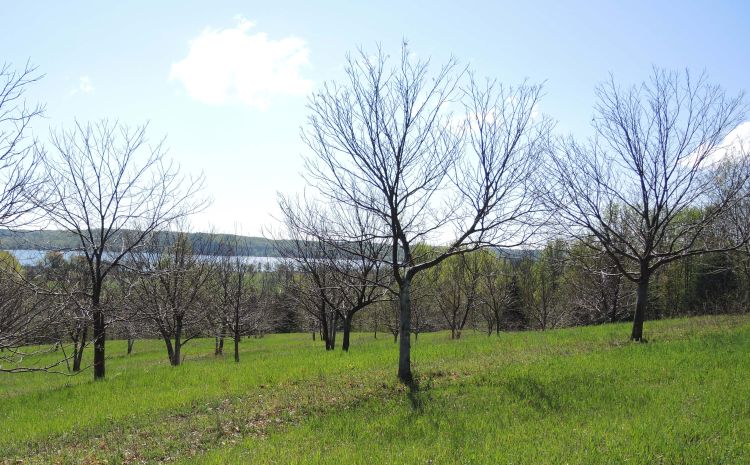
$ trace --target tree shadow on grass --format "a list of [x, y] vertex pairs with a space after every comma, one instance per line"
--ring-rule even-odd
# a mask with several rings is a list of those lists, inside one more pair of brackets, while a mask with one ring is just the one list
[[414, 413], [420, 414], [424, 412], [424, 408], [432, 399], [431, 391], [432, 389], [432, 378], [430, 377], [420, 381], [419, 379], [415, 377], [409, 382], [405, 384], [408, 390], [407, 395], [412, 409]]
[[561, 405], [558, 394], [555, 389], [540, 382], [536, 378], [525, 376], [510, 378], [505, 384], [507, 391], [519, 400], [527, 402], [530, 406], [536, 410], [545, 411], [557, 411], [561, 409]]

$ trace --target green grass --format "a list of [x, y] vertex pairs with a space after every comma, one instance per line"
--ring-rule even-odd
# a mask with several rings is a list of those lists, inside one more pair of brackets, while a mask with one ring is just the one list
[[648, 322], [649, 344], [627, 343], [628, 325], [610, 325], [554, 331], [502, 334], [499, 338], [470, 333], [454, 342], [444, 333], [420, 335], [412, 356], [420, 387], [411, 390], [394, 381], [397, 348], [390, 338], [373, 339], [370, 334], [355, 334], [351, 353], [327, 352], [307, 335], [276, 335], [242, 341], [242, 362], [213, 357], [211, 340], [190, 342], [184, 366], [169, 367], [163, 345], [157, 341], [137, 341], [134, 354], [125, 357], [125, 342], [109, 341], [107, 380], [93, 383], [90, 371], [74, 377], [39, 374], [0, 375], [0, 461], [34, 463], [132, 463], [170, 461], [185, 463], [346, 463], [350, 464], [567, 463], [750, 464], [750, 316], [725, 316]]

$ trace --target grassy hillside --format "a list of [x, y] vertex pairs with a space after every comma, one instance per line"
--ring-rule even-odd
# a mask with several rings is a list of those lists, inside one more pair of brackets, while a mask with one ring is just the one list
[[210, 339], [188, 344], [185, 365], [171, 369], [159, 341], [137, 341], [134, 355], [125, 356], [125, 343], [110, 342], [107, 381], [94, 383], [88, 373], [74, 377], [38, 374], [0, 375], [0, 456], [10, 463], [21, 457], [25, 463], [133, 463], [167, 461], [182, 463], [324, 463], [336, 464], [575, 463], [747, 464], [750, 457], [750, 316], [668, 320], [648, 323], [649, 344], [627, 343], [627, 325], [610, 325], [554, 331], [502, 334], [499, 338], [470, 333], [460, 341], [450, 341], [445, 333], [420, 335], [413, 357], [420, 387], [411, 390], [394, 381], [397, 349], [390, 338], [373, 339], [371, 334], [356, 334], [349, 354], [326, 352], [306, 335], [277, 335], [242, 341], [242, 363], [213, 357]]

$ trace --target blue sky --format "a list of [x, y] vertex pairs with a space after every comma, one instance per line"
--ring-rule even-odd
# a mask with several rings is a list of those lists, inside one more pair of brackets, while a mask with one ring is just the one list
[[407, 38], [414, 53], [441, 62], [452, 54], [481, 74], [512, 84], [523, 80], [546, 81], [546, 94], [539, 109], [557, 121], [557, 131], [586, 136], [592, 113], [595, 85], [611, 73], [625, 85], [646, 79], [652, 65], [708, 72], [712, 80], [733, 93], [750, 87], [750, 1], [659, 2], [655, 1], [610, 2], [552, 1], [480, 2], [316, 2], [252, 1], [6, 2], [2, 5], [3, 27], [0, 31], [0, 60], [22, 65], [29, 58], [46, 77], [30, 91], [30, 98], [47, 104], [47, 119], [33, 128], [44, 139], [49, 127], [65, 126], [75, 118], [86, 121], [109, 116], [133, 125], [149, 121], [153, 140], [166, 136], [170, 155], [189, 173], [204, 171], [213, 205], [193, 220], [194, 228], [260, 234], [262, 225], [272, 225], [277, 191], [289, 193], [303, 190], [301, 155], [307, 151], [298, 134], [304, 121], [306, 94], [324, 81], [340, 78], [345, 54], [360, 45], [371, 49], [377, 42], [396, 54], [402, 38]]

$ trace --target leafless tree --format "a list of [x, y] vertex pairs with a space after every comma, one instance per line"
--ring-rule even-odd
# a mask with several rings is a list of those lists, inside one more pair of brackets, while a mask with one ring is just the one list
[[399, 302], [398, 297], [385, 302], [378, 302], [375, 306], [387, 331], [393, 336], [394, 343], [398, 343], [399, 333], [400, 335], [399, 326], [400, 313], [399, 308]]
[[212, 272], [212, 264], [210, 260], [205, 259], [205, 241], [191, 241], [186, 233], [180, 232], [175, 234], [162, 234], [151, 236], [151, 240], [147, 247], [130, 250], [127, 266], [139, 271], [140, 276], [137, 283], [134, 287], [133, 298], [139, 307], [138, 314], [152, 323], [164, 341], [171, 366], [179, 366], [182, 361], [182, 348], [190, 340], [200, 335], [205, 315], [201, 312], [211, 298], [208, 294], [209, 288], [207, 284]]
[[557, 239], [549, 242], [542, 251], [531, 267], [524, 283], [527, 313], [534, 327], [545, 330], [568, 325], [570, 321], [570, 306], [569, 301], [571, 296], [566, 293], [562, 285], [565, 272], [568, 265], [568, 245], [565, 241]]
[[[86, 294], [89, 298], [93, 322], [94, 360], [94, 377], [99, 380], [105, 376], [105, 333], [107, 324], [105, 310], [101, 304], [102, 290], [106, 279], [128, 253], [142, 244], [149, 235], [170, 222], [203, 208], [206, 201], [195, 198], [202, 188], [202, 178], [187, 179], [179, 174], [178, 167], [166, 158], [162, 140], [154, 146], [149, 145], [146, 136], [146, 125], [132, 128], [104, 120], [94, 124], [76, 124], [72, 129], [52, 133], [51, 141], [55, 154], [44, 159], [44, 167], [48, 175], [45, 190], [51, 194], [49, 199], [35, 198], [35, 204], [43, 210], [53, 226], [70, 232], [77, 237], [80, 245], [76, 251], [85, 258], [90, 278]], [[126, 234], [128, 229], [137, 230], [136, 234]]]
[[712, 163], [725, 137], [744, 117], [746, 108], [742, 94], [729, 98], [722, 88], [709, 83], [705, 74], [695, 77], [688, 72], [681, 73], [655, 69], [649, 80], [637, 86], [622, 89], [612, 78], [597, 88], [598, 101], [592, 123], [596, 136], [586, 143], [564, 138], [552, 158], [547, 178], [554, 180], [548, 199], [549, 207], [566, 227], [569, 234], [595, 249], [608, 254], [625, 277], [637, 284], [637, 301], [633, 321], [631, 340], [642, 340], [649, 284], [655, 271], [666, 264], [685, 257], [740, 246], [747, 238], [742, 236], [736, 243], [714, 248], [698, 241], [706, 229], [739, 201], [748, 178], [745, 170], [734, 170], [726, 180], [725, 188], [717, 199], [715, 185], [716, 163]]
[[30, 214], [35, 207], [34, 202], [30, 201], [30, 193], [40, 197], [42, 192], [38, 167], [43, 157], [43, 150], [30, 133], [32, 122], [42, 115], [45, 109], [43, 105], [29, 106], [24, 97], [28, 88], [38, 81], [41, 77], [37, 72], [37, 68], [27, 63], [23, 70], [16, 72], [9, 63], [0, 64], [0, 226], [5, 227], [17, 226], [32, 220]]
[[[336, 208], [343, 206], [366, 212], [377, 219], [375, 230], [366, 240], [388, 242], [389, 252], [381, 261], [390, 269], [398, 289], [400, 314], [399, 378], [408, 384], [412, 379], [410, 358], [411, 284], [414, 276], [449, 257], [492, 244], [518, 245], [527, 241], [532, 231], [527, 220], [536, 208], [531, 178], [549, 129], [547, 120], [535, 117], [536, 106], [541, 94], [541, 86], [523, 84], [517, 87], [505, 87], [491, 81], [480, 85], [451, 59], [434, 74], [430, 73], [430, 62], [413, 58], [406, 44], [394, 66], [381, 49], [372, 56], [364, 51], [347, 59], [345, 84], [329, 83], [311, 97], [308, 105], [310, 114], [302, 137], [313, 152], [307, 160], [308, 179], [320, 196]], [[428, 259], [413, 252], [416, 243], [443, 243], [442, 253]], [[336, 225], [340, 243], [355, 238], [358, 232], [349, 230], [345, 225]], [[458, 108], [460, 115], [453, 114], [452, 108]]]
[[512, 297], [510, 282], [511, 278], [510, 265], [504, 258], [492, 256], [490, 253], [483, 255], [480, 266], [478, 293], [479, 302], [478, 311], [485, 322], [488, 336], [494, 331], [496, 335], [499, 335], [505, 309], [510, 306]]
[[481, 276], [480, 256], [473, 252], [444, 261], [433, 269], [434, 300], [439, 310], [444, 322], [451, 331], [451, 339], [459, 339], [464, 328], [472, 315], [480, 304], [479, 288]]
[[212, 290], [214, 306], [219, 323], [219, 329], [216, 354], [223, 354], [223, 340], [227, 330], [231, 331], [234, 344], [234, 356], [235, 362], [239, 362], [239, 344], [243, 332], [254, 332], [262, 334], [263, 330], [263, 324], [269, 320], [259, 307], [259, 291], [255, 286], [254, 279], [258, 272], [254, 264], [248, 262], [242, 237], [234, 235], [226, 238], [220, 244], [220, 254], [213, 271], [214, 285]]
[[334, 271], [326, 257], [325, 251], [326, 245], [317, 237], [305, 228], [298, 227], [298, 214], [303, 214], [296, 210], [288, 210], [284, 219], [285, 223], [284, 239], [273, 241], [277, 255], [283, 260], [283, 268], [291, 271], [292, 275], [291, 279], [285, 280], [286, 285], [285, 294], [292, 302], [291, 303], [308, 317], [317, 321], [326, 350], [334, 350], [335, 340], [340, 314], [336, 310], [341, 300], [341, 294], [338, 287], [334, 285]]
[[[350, 336], [353, 318], [357, 313], [373, 303], [389, 298], [390, 274], [384, 269], [383, 258], [388, 251], [389, 244], [385, 241], [372, 239], [376, 217], [370, 212], [345, 206], [335, 209], [324, 209], [309, 201], [281, 197], [279, 203], [287, 230], [287, 235], [294, 237], [305, 236], [309, 242], [320, 245], [315, 249], [316, 255], [315, 260], [317, 268], [324, 267], [327, 272], [326, 288], [320, 291], [321, 298], [325, 299], [328, 307], [335, 312], [342, 323], [343, 335], [342, 350], [348, 351], [350, 346]], [[346, 241], [339, 241], [339, 236], [334, 231], [339, 231], [343, 228], [355, 233], [353, 237], [348, 237]]]
[[81, 372], [84, 350], [89, 344], [89, 330], [91, 326], [91, 313], [90, 300], [86, 295], [86, 290], [90, 287], [88, 270], [84, 260], [79, 256], [73, 256], [70, 260], [66, 260], [64, 254], [54, 251], [46, 253], [43, 263], [36, 290], [44, 289], [60, 311], [56, 322], [58, 330], [65, 334], [73, 345], [70, 357], [73, 363], [70, 368], [73, 373]]
[[[0, 259], [0, 372], [20, 372], [41, 370], [46, 367], [36, 367], [24, 366], [23, 361], [29, 353], [22, 347], [51, 341], [44, 338], [51, 336], [50, 327], [55, 324], [60, 313], [48, 296], [34, 293], [19, 274], [20, 270], [8, 269], [14, 265], [3, 255]], [[61, 360], [48, 368], [52, 368], [65, 360]], [[9, 255], [6, 251], [0, 253]]]
[[[736, 308], [745, 309], [750, 301], [750, 251], [750, 241], [743, 241], [743, 238], [750, 236], [750, 182], [745, 185], [739, 201], [724, 211], [720, 219], [711, 228], [706, 236], [709, 243], [720, 244], [731, 247], [733, 244], [742, 243], [737, 249], [726, 254], [729, 261], [728, 265], [741, 277], [745, 284], [739, 287], [735, 300]], [[737, 170], [750, 170], [750, 165], [744, 158], [750, 154], [750, 141], [737, 139], [731, 142], [733, 148], [739, 156], [731, 158], [720, 165], [717, 171], [716, 182], [719, 198], [724, 196], [723, 192], [728, 189], [732, 189], [733, 179]], [[722, 272], [721, 267], [713, 272]]]
[[632, 283], [626, 280], [608, 255], [604, 253], [595, 251], [582, 244], [574, 244], [571, 249], [570, 259], [564, 282], [564, 292], [568, 294], [574, 319], [573, 323], [579, 325], [621, 322], [629, 316], [633, 307], [632, 303], [634, 295]]
[[[65, 363], [70, 371], [70, 359], [75, 360], [78, 355], [76, 349], [69, 355], [63, 347], [67, 342], [65, 329], [67, 298], [51, 286], [47, 276], [32, 270], [24, 269], [10, 253], [0, 250], [0, 372], [8, 372], [15, 373], [40, 371], [56, 373], [67, 373], [56, 369]], [[37, 355], [60, 351], [61, 355], [45, 365], [39, 365]], [[81, 370], [79, 363], [76, 371]]]

